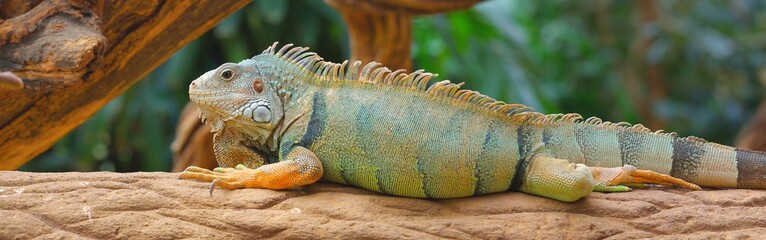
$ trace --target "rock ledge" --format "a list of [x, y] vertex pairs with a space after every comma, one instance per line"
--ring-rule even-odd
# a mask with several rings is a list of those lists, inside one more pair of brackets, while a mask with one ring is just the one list
[[428, 200], [384, 196], [357, 188], [325, 183], [315, 184], [301, 189], [286, 191], [247, 189], [232, 191], [217, 189], [212, 198], [207, 193], [207, 183], [177, 180], [175, 173], [37, 173], [2, 171], [0, 177], [0, 239], [58, 238], [139, 239], [216, 238], [245, 239], [270, 237], [308, 239], [322, 238], [415, 239], [456, 238], [508, 239], [543, 238], [554, 236], [576, 239], [615, 238], [756, 238], [766, 235], [766, 191], [750, 190], [706, 190], [693, 192], [677, 189], [653, 189], [615, 194], [594, 193], [585, 199], [568, 204], [520, 193], [506, 193], [477, 197], [447, 200]]

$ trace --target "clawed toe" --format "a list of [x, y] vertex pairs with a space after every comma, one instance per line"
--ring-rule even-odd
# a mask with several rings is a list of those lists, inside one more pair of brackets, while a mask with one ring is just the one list
[[211, 196], [216, 185], [222, 188], [231, 189], [242, 188], [243, 186], [242, 178], [247, 176], [242, 174], [248, 171], [253, 171], [243, 166], [237, 166], [237, 168], [216, 168], [212, 171], [207, 169], [192, 166], [189, 167], [179, 175], [179, 179], [195, 180], [197, 181], [210, 182], [210, 194]]
[[237, 170], [233, 168], [231, 168], [217, 167], [213, 169], [213, 172], [222, 173], [226, 173], [231, 172]]
[[191, 166], [182, 171], [178, 178], [179, 179], [184, 179], [202, 181], [206, 182], [216, 180], [214, 179], [228, 178], [227, 173], [231, 171], [223, 172], [213, 171], [203, 168]]
[[182, 172], [190, 172], [207, 173], [211, 173], [212, 171], [208, 169], [195, 166], [189, 166]]
[[592, 167], [593, 175], [596, 182], [596, 191], [611, 192], [629, 191], [631, 189], [627, 186], [636, 187], [643, 187], [649, 184], [653, 184], [665, 186], [677, 186], [694, 190], [698, 190], [701, 188], [695, 184], [687, 182], [681, 179], [673, 177], [669, 175], [659, 173], [647, 170], [641, 170], [629, 165], [623, 167], [609, 168]]

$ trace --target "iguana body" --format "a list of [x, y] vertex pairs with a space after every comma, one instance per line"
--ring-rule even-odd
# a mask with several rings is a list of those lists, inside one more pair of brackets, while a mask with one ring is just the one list
[[582, 119], [578, 114], [539, 114], [520, 104], [505, 104], [473, 91], [459, 89], [460, 85], [444, 81], [426, 87], [433, 74], [420, 71], [408, 75], [402, 70], [392, 72], [374, 62], [363, 67], [357, 61], [350, 66], [326, 62], [305, 48], [286, 46], [278, 50], [274, 44], [262, 54], [236, 64], [228, 63], [203, 75], [190, 85], [190, 99], [199, 105], [203, 119], [213, 126], [216, 158], [222, 167], [212, 171], [191, 166], [180, 177], [208, 181], [225, 188], [250, 187], [280, 189], [296, 187], [322, 180], [356, 186], [391, 195], [426, 198], [452, 198], [516, 190], [566, 201], [574, 201], [594, 191], [623, 191], [629, 189], [619, 184], [647, 183], [696, 187], [677, 178], [708, 187], [744, 188], [766, 188], [766, 155], [708, 142], [694, 137], [681, 138], [672, 133], [651, 132], [641, 125], [603, 122], [597, 118]]

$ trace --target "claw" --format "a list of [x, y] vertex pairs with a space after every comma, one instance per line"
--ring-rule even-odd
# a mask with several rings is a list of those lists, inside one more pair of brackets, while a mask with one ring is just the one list
[[209, 189], [210, 197], [214, 196], [212, 195], [215, 188], [216, 183], [220, 182], [222, 180], [219, 178], [217, 178], [213, 180], [210, 185]]

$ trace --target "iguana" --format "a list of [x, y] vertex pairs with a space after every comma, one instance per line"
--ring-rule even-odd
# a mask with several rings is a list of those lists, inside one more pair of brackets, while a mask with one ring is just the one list
[[216, 185], [226, 189], [247, 188], [287, 189], [307, 185], [321, 180], [355, 186], [390, 195], [423, 198], [454, 198], [515, 190], [568, 202], [575, 201], [594, 191], [612, 192], [627, 191], [633, 186], [652, 184], [700, 189], [697, 185], [724, 188], [766, 188], [766, 154], [708, 142], [697, 137], [679, 137], [675, 133], [653, 132], [641, 125], [607, 122], [594, 117], [584, 119], [578, 114], [540, 114], [521, 104], [506, 104], [446, 80], [427, 85], [434, 74], [420, 70], [410, 73], [400, 70], [392, 71], [378, 63], [343, 62], [339, 64], [325, 61], [307, 48], [286, 45], [278, 49], [276, 43], [261, 54], [238, 63], [226, 63], [204, 74], [189, 85], [190, 100], [198, 105], [201, 119], [213, 128], [215, 156], [221, 167], [212, 171], [192, 166], [181, 173], [180, 178], [212, 182], [210, 192]]

